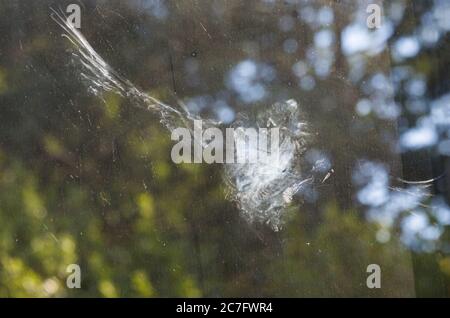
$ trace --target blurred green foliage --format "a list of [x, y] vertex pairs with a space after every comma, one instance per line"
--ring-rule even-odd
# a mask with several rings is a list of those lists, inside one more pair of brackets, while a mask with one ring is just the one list
[[[403, 296], [411, 293], [408, 255], [398, 243], [382, 244], [374, 242], [375, 228], [369, 225], [352, 212], [342, 214], [334, 204], [327, 207], [319, 226], [312, 226], [302, 214], [298, 212], [282, 233], [271, 233], [269, 229], [255, 231], [241, 221], [236, 212], [223, 201], [221, 191], [217, 190], [220, 179], [216, 176], [213, 184], [203, 185], [202, 194], [207, 196], [209, 200], [199, 200], [191, 193], [201, 187], [201, 172], [189, 171], [181, 173], [184, 185], [160, 185], [165, 182], [159, 176], [153, 191], [146, 190], [142, 180], [126, 181], [116, 178], [107, 185], [101, 183], [102, 191], [94, 192], [84, 189], [79, 183], [64, 175], [53, 177], [51, 184], [41, 185], [35, 172], [21, 164], [14, 158], [8, 160], [2, 152], [1, 161], [0, 198], [1, 246], [0, 295], [9, 297], [36, 296], [102, 296], [106, 297], [129, 296], [247, 296], [349, 296], [376, 295]], [[369, 291], [365, 285], [366, 266], [371, 263], [382, 264], [384, 273], [382, 292]], [[66, 266], [72, 263], [80, 264], [82, 271], [82, 289], [65, 289]], [[167, 153], [167, 144], [162, 146], [160, 153]], [[171, 187], [170, 191], [159, 192], [162, 187]], [[167, 159], [159, 164], [172, 166]], [[167, 172], [155, 174], [167, 178]], [[169, 174], [173, 174], [175, 169], [169, 167]], [[120, 186], [125, 181], [128, 187]], [[120, 189], [115, 193], [114, 185]], [[134, 158], [139, 163], [139, 155]]]

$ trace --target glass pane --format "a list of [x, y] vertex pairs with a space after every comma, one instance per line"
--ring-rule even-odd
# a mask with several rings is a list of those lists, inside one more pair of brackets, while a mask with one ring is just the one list
[[0, 296], [5, 297], [283, 297], [405, 297], [450, 296], [449, 204], [450, 100], [448, 76], [450, 3], [442, 0], [418, 1], [233, 0], [191, 1], [134, 0], [124, 1], [0, 1]]

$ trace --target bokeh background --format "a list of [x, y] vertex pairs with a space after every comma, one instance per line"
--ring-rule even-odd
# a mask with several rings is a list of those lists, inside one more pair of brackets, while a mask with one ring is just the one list
[[[450, 61], [450, 3], [444, 0], [404, 1], [211, 0], [167, 1], [152, 0], [108, 1], [50, 1], [0, 0], [0, 297], [161, 297], [176, 296], [359, 297], [448, 297], [450, 293], [450, 218], [448, 178], [450, 147], [450, 101], [448, 68]], [[326, 159], [333, 172], [327, 181], [298, 195], [286, 214], [284, 227], [278, 232], [263, 224], [251, 224], [242, 218], [236, 204], [227, 200], [221, 165], [192, 164], [174, 165], [169, 157], [172, 144], [168, 131], [160, 124], [158, 116], [133, 107], [129, 101], [109, 92], [97, 97], [82, 80], [80, 66], [72, 60], [70, 43], [61, 36], [63, 30], [50, 18], [51, 8], [64, 10], [70, 2], [81, 5], [81, 30], [93, 46], [115, 69], [151, 95], [171, 105], [182, 99], [193, 113], [231, 123], [238, 112], [255, 115], [277, 101], [293, 98], [298, 101], [316, 136], [304, 160]], [[381, 26], [377, 30], [366, 27], [367, 5], [373, 2], [384, 8]], [[82, 281], [80, 290], [66, 288], [67, 266], [73, 262], [81, 266]], [[374, 263], [382, 267], [382, 289], [366, 288], [367, 266]], [[423, 184], [404, 182], [432, 180]]]

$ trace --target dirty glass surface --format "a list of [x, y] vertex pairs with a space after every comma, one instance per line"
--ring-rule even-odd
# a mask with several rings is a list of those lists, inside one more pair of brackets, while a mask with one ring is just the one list
[[[449, 205], [450, 99], [448, 68], [450, 61], [450, 2], [443, 0], [411, 1], [240, 0], [184, 1], [137, 0], [89, 1], [0, 0], [0, 297], [308, 297], [448, 297], [450, 293], [450, 209]], [[239, 128], [280, 128], [280, 162], [242, 163], [175, 162], [172, 153], [178, 139], [172, 137], [179, 127], [194, 131], [197, 123], [220, 132], [233, 127], [236, 137], [246, 141]], [[261, 153], [261, 148], [244, 147], [243, 153]], [[212, 144], [202, 139], [197, 149], [207, 150]]]

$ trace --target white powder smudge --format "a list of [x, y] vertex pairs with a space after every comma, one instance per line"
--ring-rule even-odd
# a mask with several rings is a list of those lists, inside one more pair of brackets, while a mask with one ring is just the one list
[[[314, 183], [315, 179], [315, 168], [306, 166], [303, 157], [311, 138], [307, 130], [307, 123], [301, 119], [301, 110], [296, 102], [292, 99], [285, 102], [277, 103], [259, 115], [256, 120], [251, 120], [243, 114], [238, 115], [232, 127], [245, 127], [262, 128], [278, 127], [280, 144], [279, 151], [279, 160], [274, 162], [243, 163], [225, 164], [224, 169], [224, 178], [228, 187], [227, 198], [237, 203], [243, 215], [248, 221], [266, 223], [276, 231], [281, 228], [286, 208], [292, 201], [294, 196], [302, 189]], [[161, 118], [161, 123], [170, 131], [178, 127], [185, 127], [193, 131], [194, 120], [202, 119], [188, 111], [180, 101], [178, 108], [172, 107], [141, 91], [127, 79], [118, 74], [92, 47], [82, 34], [67, 21], [63, 13], [53, 10], [52, 19], [66, 31], [64, 35], [73, 45], [73, 58], [83, 66], [81, 75], [89, 85], [89, 90], [98, 96], [107, 91], [112, 91], [130, 100], [134, 106], [153, 112]], [[203, 127], [222, 127], [221, 123], [211, 120], [203, 120]], [[245, 149], [244, 152], [255, 151], [262, 151], [259, 149]], [[245, 138], [235, 132], [235, 139]], [[246, 147], [251, 147], [251, 143], [241, 143]], [[270, 157], [270, 146], [267, 153]]]
[[[230, 197], [237, 202], [244, 215], [251, 221], [265, 222], [271, 225], [273, 229], [278, 230], [283, 223], [282, 217], [286, 206], [292, 201], [294, 195], [304, 186], [313, 182], [313, 177], [303, 173], [302, 164], [302, 155], [305, 153], [310, 136], [306, 127], [306, 122], [299, 120], [300, 112], [297, 102], [291, 99], [285, 102], [275, 104], [266, 111], [259, 115], [255, 123], [243, 115], [239, 115], [233, 126], [246, 127], [279, 127], [279, 160], [260, 161], [256, 164], [251, 163], [237, 164], [225, 164], [225, 175], [228, 181]], [[235, 134], [236, 141], [246, 136]], [[237, 145], [252, 146], [251, 144], [235, 142]], [[246, 149], [246, 151], [258, 152], [262, 149]], [[270, 145], [267, 149], [270, 157]]]

